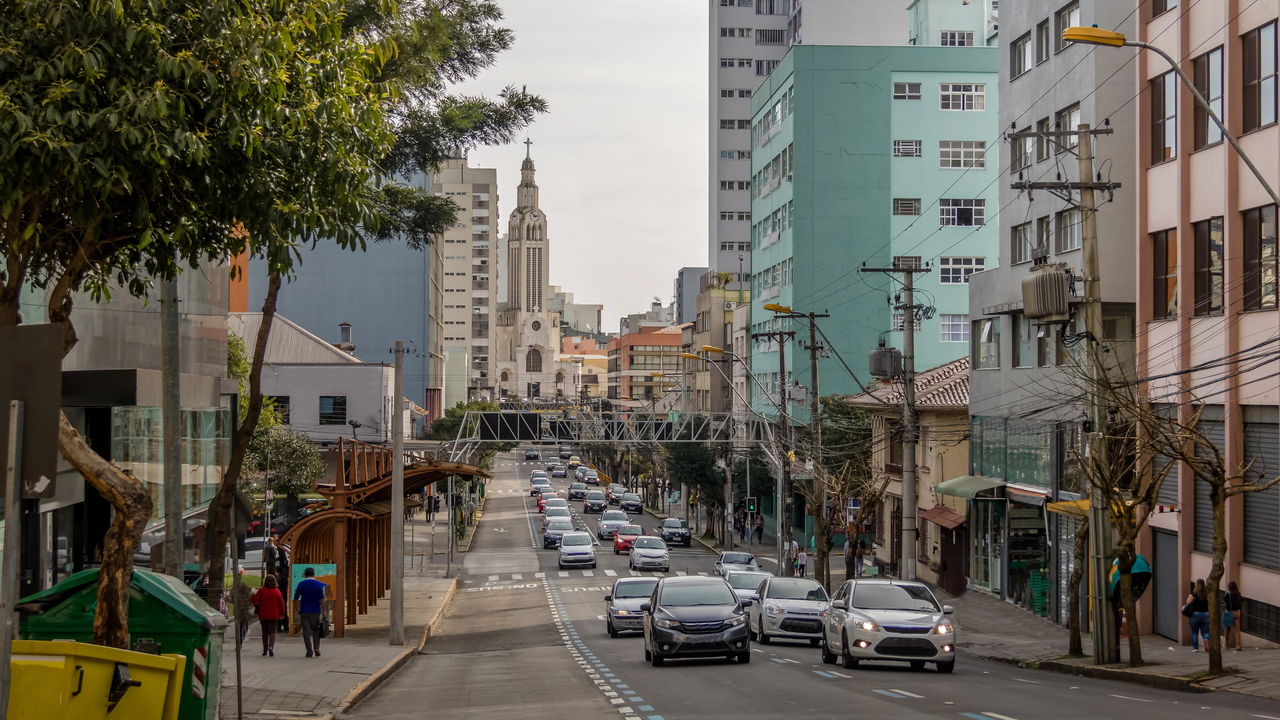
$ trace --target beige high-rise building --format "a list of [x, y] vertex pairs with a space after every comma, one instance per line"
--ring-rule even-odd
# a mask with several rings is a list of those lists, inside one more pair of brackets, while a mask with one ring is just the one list
[[470, 400], [489, 400], [495, 397], [492, 347], [494, 343], [496, 299], [496, 266], [498, 193], [496, 168], [469, 168], [465, 158], [450, 159], [432, 176], [431, 193], [448, 197], [460, 208], [458, 225], [442, 235], [440, 246], [443, 268], [443, 350], [448, 359], [447, 372], [466, 376], [447, 378], [445, 408]]

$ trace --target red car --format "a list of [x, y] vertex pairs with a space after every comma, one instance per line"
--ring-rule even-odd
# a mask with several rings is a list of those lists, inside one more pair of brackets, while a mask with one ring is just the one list
[[538, 503], [538, 508], [539, 512], [544, 512], [546, 501], [549, 499], [559, 497], [558, 492], [544, 492], [539, 496]]
[[614, 532], [614, 550], [615, 554], [620, 554], [623, 552], [630, 552], [633, 541], [645, 534], [642, 527], [638, 525], [622, 525]]

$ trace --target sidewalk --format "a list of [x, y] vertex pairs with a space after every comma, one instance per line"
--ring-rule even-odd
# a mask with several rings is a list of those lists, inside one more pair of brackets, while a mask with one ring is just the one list
[[[1223, 657], [1226, 673], [1215, 677], [1207, 674], [1208, 656], [1205, 652], [1193, 653], [1189, 646], [1180, 646], [1161, 636], [1142, 636], [1143, 656], [1148, 665], [1132, 669], [1123, 664], [1095, 665], [1092, 660], [1092, 645], [1087, 632], [1083, 638], [1085, 658], [1071, 658], [1066, 655], [1069, 633], [1065, 627], [1059, 626], [1002, 600], [976, 591], [954, 597], [934, 588], [941, 600], [954, 606], [960, 648], [970, 655], [991, 660], [1091, 677], [1126, 681], [1166, 689], [1197, 691], [1221, 690], [1280, 700], [1280, 648], [1247, 648], [1240, 652], [1226, 651]], [[1121, 638], [1121, 657], [1127, 655], [1127, 638]]]
[[[405, 585], [406, 646], [388, 645], [390, 598], [384, 597], [353, 625], [349, 625], [343, 638], [329, 637], [322, 641], [323, 656], [306, 659], [302, 636], [277, 635], [274, 657], [262, 657], [258, 622], [254, 620], [241, 651], [243, 717], [264, 720], [279, 718], [330, 718], [363, 697], [420, 650], [444, 616], [458, 581], [437, 576], [443, 574], [443, 558], [438, 566], [421, 554], [406, 556]], [[234, 627], [230, 625], [224, 641], [221, 667], [220, 718], [225, 720], [237, 718]], [[422, 536], [429, 535], [429, 527], [416, 527], [420, 554]]]

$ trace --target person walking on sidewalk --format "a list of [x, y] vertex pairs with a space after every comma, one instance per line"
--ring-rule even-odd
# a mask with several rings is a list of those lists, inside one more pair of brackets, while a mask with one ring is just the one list
[[863, 540], [859, 540], [856, 548], [854, 552], [853, 564], [854, 572], [854, 577], [862, 577], [864, 573], [865, 545]]
[[808, 559], [806, 551], [801, 547], [796, 557], [796, 576], [800, 578], [804, 578], [806, 573], [807, 559]]
[[251, 601], [256, 610], [262, 635], [263, 651], [264, 656], [274, 656], [274, 646], [276, 636], [281, 620], [286, 619], [286, 605], [282, 594], [279, 589], [276, 577], [272, 575], [266, 575], [263, 580], [263, 586], [253, 594]]
[[1223, 597], [1223, 607], [1222, 626], [1224, 630], [1224, 647], [1241, 651], [1241, 635], [1238, 620], [1243, 608], [1243, 597], [1235, 581], [1230, 581], [1227, 586], [1227, 590]]
[[320, 656], [320, 641], [324, 627], [327, 623], [328, 587], [325, 583], [316, 580], [314, 568], [308, 566], [304, 571], [304, 579], [299, 583], [294, 593], [295, 619], [300, 625], [306, 651], [306, 657]]
[[1184, 614], [1189, 618], [1191, 637], [1192, 652], [1199, 652], [1199, 638], [1203, 637], [1208, 652], [1209, 630], [1209, 617], [1206, 585], [1203, 579], [1197, 579], [1194, 584], [1184, 606]]
[[756, 544], [763, 544], [764, 527], [762, 516], [758, 516], [756, 519], [754, 531], [756, 536]]

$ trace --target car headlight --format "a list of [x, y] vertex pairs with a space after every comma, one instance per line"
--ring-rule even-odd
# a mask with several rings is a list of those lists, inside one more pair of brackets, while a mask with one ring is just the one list
[[934, 628], [934, 633], [940, 635], [946, 635], [954, 633], [954, 628], [952, 624], [948, 622], [941, 622]]
[[871, 632], [876, 632], [880, 631], [880, 627], [875, 622], [868, 619], [860, 619], [854, 621], [854, 626], [859, 629]]
[[619, 609], [614, 611], [615, 616], [630, 616], [634, 614], [631, 610]]
[[678, 624], [672, 621], [664, 619], [654, 619], [654, 625], [660, 628], [670, 629], [676, 627]]
[[661, 558], [665, 560], [670, 558], [669, 557], [669, 552], [664, 551], [661, 556]]
[[744, 624], [745, 620], [744, 616], [740, 615], [735, 615], [729, 619], [726, 623], [729, 627], [738, 626]]
[[777, 606], [769, 604], [765, 604], [765, 609], [766, 613], [771, 616], [776, 616], [781, 614], [782, 612], [781, 608]]

